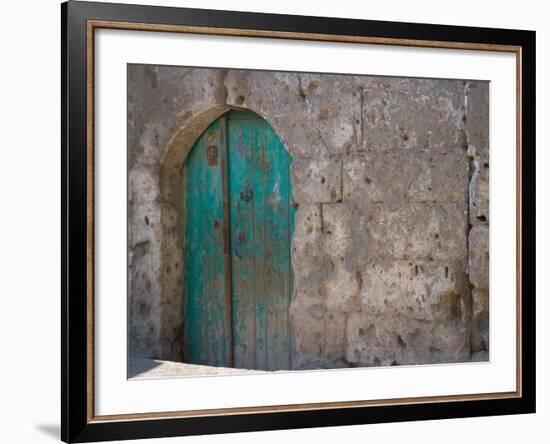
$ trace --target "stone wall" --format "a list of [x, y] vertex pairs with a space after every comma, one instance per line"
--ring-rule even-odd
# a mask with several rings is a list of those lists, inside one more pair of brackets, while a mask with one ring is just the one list
[[472, 306], [471, 347], [475, 359], [488, 359], [489, 343], [489, 122], [489, 84], [485, 82], [470, 82], [467, 86], [467, 103], [468, 123], [467, 127], [468, 145], [468, 152], [471, 159], [470, 168], [469, 199], [469, 220], [471, 228], [469, 234], [469, 278], [472, 288]]
[[265, 118], [273, 127], [292, 156], [293, 200], [297, 208], [292, 249], [294, 293], [290, 309], [293, 337], [293, 369], [424, 363], [456, 362], [488, 358], [488, 163], [488, 82], [474, 81], [419, 79], [130, 65], [128, 71], [129, 231], [129, 346], [131, 355], [170, 360], [183, 360], [183, 255], [185, 216], [182, 165], [195, 140], [211, 122], [232, 107], [250, 109]]

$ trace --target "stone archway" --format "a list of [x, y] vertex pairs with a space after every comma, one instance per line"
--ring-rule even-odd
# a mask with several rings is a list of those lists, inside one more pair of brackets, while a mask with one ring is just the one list
[[184, 306], [184, 284], [183, 271], [185, 267], [185, 259], [182, 253], [185, 242], [185, 226], [187, 218], [185, 205], [186, 193], [183, 176], [185, 162], [193, 145], [210, 123], [231, 110], [243, 111], [245, 108], [225, 104], [212, 106], [194, 115], [173, 132], [159, 154], [158, 163], [155, 167], [158, 176], [151, 177], [151, 181], [157, 181], [150, 186], [158, 188], [158, 195], [156, 199], [141, 206], [144, 213], [151, 214], [158, 214], [158, 218], [148, 215], [147, 225], [155, 224], [152, 231], [153, 238], [152, 242], [146, 242], [133, 249], [139, 267], [140, 256], [149, 258], [149, 263], [143, 266], [149, 268], [143, 272], [151, 277], [142, 284], [154, 295], [158, 293], [158, 299], [152, 299], [148, 313], [152, 315], [148, 321], [150, 325], [137, 324], [140, 330], [150, 332], [141, 342], [146, 350], [140, 354], [170, 360], [181, 361], [185, 359], [182, 353], [184, 349], [184, 326], [182, 321]]

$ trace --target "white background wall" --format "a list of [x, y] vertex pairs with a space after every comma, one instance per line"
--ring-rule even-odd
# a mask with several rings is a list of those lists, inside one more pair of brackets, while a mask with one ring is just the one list
[[[7, 443], [40, 443], [57, 441], [59, 432], [60, 390], [60, 141], [60, 37], [59, 2], [55, 0], [8, 1], [3, 5], [0, 47], [0, 343], [0, 441]], [[537, 289], [538, 413], [534, 415], [345, 427], [168, 439], [155, 442], [219, 443], [333, 442], [420, 442], [424, 444], [488, 442], [511, 443], [527, 439], [532, 442], [548, 441], [550, 414], [550, 383], [547, 378], [550, 368], [550, 324], [544, 319], [550, 308], [547, 296], [550, 289], [548, 280], [543, 280], [550, 265], [544, 253], [549, 247], [550, 205], [546, 193], [550, 186], [550, 176], [545, 167], [550, 161], [548, 127], [550, 90], [544, 79], [550, 78], [550, 29], [547, 22], [550, 15], [540, 0], [494, 1], [464, 0], [457, 2], [395, 0], [378, 2], [295, 0], [260, 2], [256, 0], [229, 0], [158, 1], [151, 0], [144, 2], [151, 4], [401, 21], [528, 29], [537, 30], [537, 182], [538, 188], [537, 241]]]

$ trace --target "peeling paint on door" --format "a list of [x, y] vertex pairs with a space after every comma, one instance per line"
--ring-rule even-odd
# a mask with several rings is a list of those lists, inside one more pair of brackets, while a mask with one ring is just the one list
[[290, 246], [294, 223], [294, 208], [290, 205], [292, 194], [289, 175], [291, 158], [269, 123], [256, 114], [249, 112], [231, 111], [210, 125], [195, 144], [186, 163], [187, 193], [186, 277], [187, 287], [185, 319], [185, 360], [192, 363], [244, 368], [273, 370], [290, 368], [289, 308], [292, 286], [292, 271], [290, 263]]

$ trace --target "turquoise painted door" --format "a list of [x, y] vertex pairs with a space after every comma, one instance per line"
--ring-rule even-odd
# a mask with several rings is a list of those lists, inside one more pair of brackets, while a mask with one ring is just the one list
[[290, 356], [289, 308], [292, 286], [292, 272], [290, 260], [290, 246], [294, 220], [289, 173], [291, 158], [269, 123], [253, 112], [231, 111], [211, 124], [195, 144], [186, 162], [187, 195], [186, 262], [185, 361], [192, 363], [254, 369], [290, 369]]

